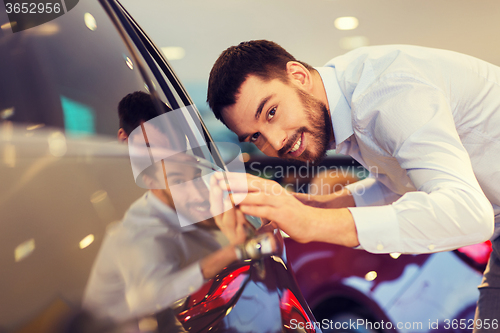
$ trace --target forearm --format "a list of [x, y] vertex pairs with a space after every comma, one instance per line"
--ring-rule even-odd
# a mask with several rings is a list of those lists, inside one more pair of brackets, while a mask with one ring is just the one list
[[313, 241], [324, 242], [351, 247], [355, 247], [359, 245], [356, 226], [355, 225], [354, 220], [349, 210], [345, 208], [340, 209], [317, 209], [317, 213], [314, 218], [310, 221], [310, 225], [307, 229], [309, 233], [307, 241]]
[[351, 193], [347, 188], [342, 188], [344, 189], [325, 195], [315, 195], [294, 193], [294, 196], [298, 199], [304, 204], [312, 207], [323, 208], [338, 208], [355, 207], [356, 205], [353, 197]]

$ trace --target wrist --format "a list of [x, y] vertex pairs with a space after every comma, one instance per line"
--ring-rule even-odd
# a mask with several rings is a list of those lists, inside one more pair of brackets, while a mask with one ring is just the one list
[[305, 242], [316, 241], [331, 243], [348, 247], [354, 247], [359, 245], [356, 227], [351, 212], [346, 208], [337, 208], [333, 209], [319, 209], [315, 214], [311, 214], [308, 216], [314, 216], [306, 230], [309, 232], [304, 236]]
[[356, 205], [354, 199], [351, 192], [347, 188], [343, 188], [343, 189], [330, 194], [329, 200], [323, 208], [338, 208], [355, 207]]

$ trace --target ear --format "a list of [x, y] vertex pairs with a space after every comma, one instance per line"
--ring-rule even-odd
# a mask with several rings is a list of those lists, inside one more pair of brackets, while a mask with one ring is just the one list
[[145, 184], [148, 189], [164, 189], [165, 187], [165, 185], [160, 183], [158, 180], [151, 176], [147, 174], [146, 174], [142, 176], [143, 183]]
[[289, 78], [291, 82], [298, 86], [307, 91], [311, 91], [313, 86], [313, 82], [311, 74], [309, 70], [305, 66], [298, 62], [294, 61], [289, 61], [286, 66], [286, 71]]
[[118, 140], [121, 142], [127, 142], [128, 140], [128, 136], [123, 128], [121, 128], [118, 130], [117, 137], [118, 135]]

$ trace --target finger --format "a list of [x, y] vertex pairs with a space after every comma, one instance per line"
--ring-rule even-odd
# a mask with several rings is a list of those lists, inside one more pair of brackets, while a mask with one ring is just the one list
[[250, 232], [251, 233], [257, 229], [247, 220], [247, 219], [244, 214], [239, 208], [235, 208], [235, 212], [236, 220], [238, 225], [241, 225], [245, 228], [243, 229], [247, 229], [246, 233]]
[[249, 194], [247, 193], [232, 193], [229, 195], [234, 205], [236, 206], [241, 203], [244, 198]]
[[247, 237], [247, 233], [246, 228], [248, 223], [247, 223], [243, 213], [238, 209], [235, 212], [237, 224], [235, 232], [236, 234], [235, 240], [236, 238], [240, 244], [241, 243], [245, 241]]
[[279, 205], [282, 199], [278, 196], [273, 196], [266, 193], [260, 193], [254, 192], [256, 193], [240, 194], [233, 194], [234, 201], [240, 205], [255, 205], [272, 206], [274, 207]]
[[270, 180], [265, 179], [255, 176], [249, 174], [237, 173], [231, 173], [229, 172], [224, 174], [226, 178], [222, 181], [221, 179], [219, 182], [219, 186], [224, 190], [235, 192], [253, 192], [257, 191], [264, 192], [269, 192], [273, 191], [278, 193], [284, 191], [282, 187], [277, 182]]
[[216, 186], [212, 186], [210, 190], [209, 200], [210, 202], [210, 207], [211, 215], [215, 217], [216, 217], [216, 223], [217, 221], [217, 216], [224, 212], [223, 201], [223, 194], [222, 190], [218, 187]]
[[[248, 186], [247, 177], [245, 173], [233, 173], [227, 172], [216, 176], [220, 178], [218, 178], [218, 184], [223, 190], [227, 191], [231, 190], [237, 192], [248, 192]], [[222, 175], [222, 178], [219, 176]]]
[[223, 207], [225, 213], [235, 207], [234, 206], [230, 197], [231, 196], [227, 196], [223, 201]]
[[235, 214], [238, 225], [239, 224], [243, 225], [247, 223], [246, 219], [243, 212], [238, 208], [235, 208]]
[[233, 237], [236, 230], [235, 230], [237, 225], [235, 224], [237, 223], [235, 215], [235, 209], [233, 208], [224, 212], [222, 220], [222, 226], [226, 232], [230, 233]]
[[266, 218], [272, 220], [274, 220], [276, 210], [272, 207], [267, 206], [249, 205], [244, 205], [239, 207], [241, 211], [245, 214], [251, 215], [262, 218]]

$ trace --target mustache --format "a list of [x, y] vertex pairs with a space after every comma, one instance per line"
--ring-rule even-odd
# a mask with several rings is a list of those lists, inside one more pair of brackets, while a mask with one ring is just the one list
[[308, 132], [308, 130], [306, 127], [302, 127], [297, 130], [297, 131], [288, 141], [284, 146], [283, 148], [278, 151], [278, 155], [281, 157], [283, 156], [291, 149], [303, 132]]

